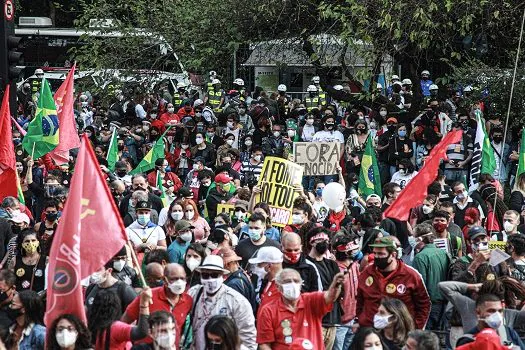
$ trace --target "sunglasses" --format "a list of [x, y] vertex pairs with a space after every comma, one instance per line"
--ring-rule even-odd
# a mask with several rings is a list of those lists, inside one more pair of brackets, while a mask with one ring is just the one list
[[204, 279], [215, 279], [220, 277], [221, 275], [222, 277], [222, 273], [218, 272], [210, 273], [202, 272], [201, 274], [201, 278]]

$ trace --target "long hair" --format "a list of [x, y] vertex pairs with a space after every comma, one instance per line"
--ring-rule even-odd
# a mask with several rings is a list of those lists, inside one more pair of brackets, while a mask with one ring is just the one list
[[174, 233], [174, 229], [176, 221], [171, 217], [171, 214], [175, 205], [179, 205], [182, 209], [183, 214], [184, 214], [184, 210], [183, 201], [181, 200], [177, 200], [175, 201], [174, 201], [170, 204], [165, 225], [166, 233], [170, 234]]
[[[215, 315], [208, 321], [206, 325], [204, 330], [204, 334], [207, 335], [208, 333], [213, 334], [218, 336], [222, 338], [221, 350], [236, 350], [240, 349], [240, 340], [238, 328], [232, 318], [222, 315]], [[206, 348], [209, 348], [211, 344], [210, 343], [206, 335]]]
[[56, 329], [59, 322], [64, 319], [68, 320], [74, 327], [78, 334], [77, 339], [75, 343], [75, 349], [82, 350], [91, 348], [91, 336], [89, 331], [85, 324], [76, 316], [72, 314], [63, 314], [53, 321], [51, 327], [47, 333], [47, 339], [46, 341], [48, 345], [47, 350], [62, 350], [56, 339]]
[[[22, 244], [24, 239], [30, 235], [34, 235], [38, 240], [38, 236], [36, 232], [29, 228], [25, 228], [27, 229], [22, 230], [16, 239], [17, 254], [20, 258], [26, 256], [26, 254], [25, 249], [22, 248]], [[41, 243], [39, 239], [39, 246], [37, 250], [38, 253], [41, 253]]]
[[393, 315], [394, 320], [392, 320], [393, 328], [394, 343], [395, 343], [401, 346], [405, 344], [408, 337], [408, 333], [415, 328], [413, 319], [406, 306], [401, 300], [393, 298], [386, 297], [381, 300], [381, 304], [389, 313]]
[[25, 290], [18, 293], [18, 296], [23, 307], [25, 311], [24, 315], [25, 317], [25, 325], [32, 323], [42, 325], [44, 324], [43, 320], [45, 307], [43, 302], [41, 298], [35, 291], [29, 290]]
[[191, 205], [192, 206], [194, 211], [194, 215], [193, 219], [187, 221], [195, 221], [199, 219], [200, 217], [198, 209], [196, 203], [191, 199], [186, 199], [182, 201], [183, 206], [183, 210], [185, 213], [187, 205]]
[[[501, 198], [497, 195], [497, 191], [495, 186], [491, 184], [487, 184], [480, 187], [478, 191], [479, 191], [483, 200], [493, 208], [494, 216], [498, 223], [499, 227], [503, 227], [503, 218], [504, 214], [508, 209], [508, 208]], [[495, 202], [495, 207], [493, 206]]]
[[368, 327], [366, 328], [360, 328], [359, 330], [354, 337], [350, 346], [350, 350], [364, 350], [365, 348], [364, 346], [365, 340], [369, 335], [374, 334], [380, 339], [381, 343], [383, 349], [388, 349], [382, 338], [381, 334], [376, 330], [374, 328]]
[[500, 300], [504, 301], [507, 308], [511, 309], [515, 309], [520, 305], [516, 303], [516, 300], [521, 300], [525, 299], [525, 287], [516, 280], [508, 276], [503, 276], [493, 280], [488, 280], [484, 281], [479, 291], [478, 295], [487, 294], [492, 294], [497, 296]]
[[118, 320], [122, 314], [121, 309], [121, 300], [115, 292], [103, 289], [99, 289], [95, 297], [88, 316], [88, 328], [91, 333], [91, 341], [93, 346], [96, 344], [97, 340], [103, 336], [105, 331], [106, 333], [105, 339], [100, 339], [104, 349], [109, 350], [110, 343], [109, 343], [111, 327], [114, 321]]

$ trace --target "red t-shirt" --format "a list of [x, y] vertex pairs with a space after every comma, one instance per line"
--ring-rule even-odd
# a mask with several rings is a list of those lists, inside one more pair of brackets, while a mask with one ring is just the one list
[[[191, 296], [185, 292], [181, 296], [177, 304], [172, 306], [166, 295], [164, 287], [152, 288], [152, 297], [153, 303], [149, 306], [150, 314], [156, 311], [160, 311], [162, 310], [170, 312], [175, 317], [177, 333], [176, 336], [179, 340], [185, 321], [187, 314], [191, 311], [193, 300]], [[140, 298], [136, 297], [128, 306], [125, 312], [128, 317], [133, 320], [138, 320], [139, 314]], [[149, 337], [148, 337], [143, 340], [136, 343], [152, 343], [153, 340]]]
[[302, 293], [297, 305], [297, 309], [295, 313], [288, 309], [280, 297], [276, 302], [267, 304], [259, 311], [257, 326], [257, 344], [271, 344], [272, 350], [288, 350], [292, 341], [297, 338], [304, 338], [311, 341], [315, 349], [320, 350], [325, 349], [322, 333], [322, 317], [332, 309], [332, 304], [326, 305], [323, 292]]
[[[119, 321], [115, 321], [111, 326], [110, 341], [110, 349], [115, 350], [127, 350], [131, 349], [132, 345], [131, 340], [131, 330], [133, 326], [127, 324]], [[106, 336], [105, 332], [101, 336], [97, 337], [95, 349], [104, 349], [104, 343]]]
[[260, 304], [259, 308], [259, 312], [261, 311], [263, 306], [269, 303], [272, 303], [281, 298], [281, 294], [277, 288], [277, 284], [273, 281], [270, 282], [268, 282], [260, 296], [261, 301]]

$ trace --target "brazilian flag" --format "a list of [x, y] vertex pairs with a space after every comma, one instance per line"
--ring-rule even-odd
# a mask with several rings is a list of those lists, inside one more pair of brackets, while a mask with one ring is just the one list
[[518, 168], [517, 170], [516, 177], [525, 172], [525, 128], [523, 128], [522, 131], [521, 139], [520, 143], [519, 158]]
[[168, 197], [165, 192], [163, 184], [163, 179], [162, 175], [160, 171], [157, 171], [156, 183], [156, 187], [160, 190], [160, 198], [162, 202], [164, 207], [167, 207], [168, 205]]
[[158, 139], [150, 150], [146, 155], [140, 162], [137, 167], [130, 172], [131, 175], [147, 172], [155, 167], [155, 160], [165, 157], [165, 150], [164, 135], [171, 129], [171, 125]]
[[115, 170], [115, 165], [118, 160], [118, 144], [117, 129], [116, 127], [113, 131], [106, 159], [108, 163], [108, 168], [111, 172]]
[[40, 96], [37, 103], [37, 107], [35, 117], [29, 124], [27, 134], [23, 137], [22, 145], [26, 152], [31, 155], [33, 159], [37, 159], [45, 155], [55, 149], [59, 142], [59, 123], [55, 104], [49, 84], [44, 77], [41, 86]]
[[373, 145], [372, 137], [370, 135], [367, 139], [364, 153], [362, 157], [360, 174], [358, 187], [358, 191], [361, 196], [366, 197], [371, 194], [376, 194], [382, 197], [380, 175], [377, 161]]

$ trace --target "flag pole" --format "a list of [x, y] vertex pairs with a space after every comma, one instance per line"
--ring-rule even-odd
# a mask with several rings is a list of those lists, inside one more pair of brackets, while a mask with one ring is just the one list
[[33, 144], [31, 156], [31, 159], [34, 160], [33, 158], [36, 144], [36, 142], [33, 143]]
[[138, 264], [138, 259], [135, 252], [134, 248], [129, 240], [127, 241], [127, 245], [130, 250], [133, 263], [137, 268], [137, 272], [141, 282], [143, 284], [144, 288], [148, 286], [143, 275], [141, 267], [139, 263]]

